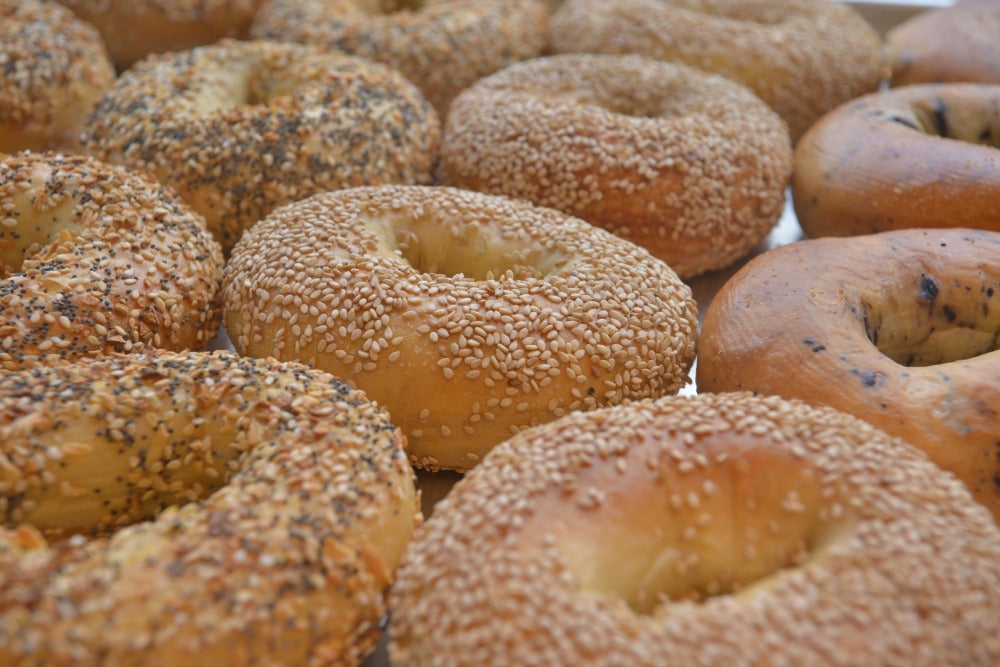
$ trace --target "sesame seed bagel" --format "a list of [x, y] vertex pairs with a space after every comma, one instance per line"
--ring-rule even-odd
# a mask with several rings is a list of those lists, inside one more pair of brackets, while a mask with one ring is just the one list
[[843, 102], [878, 88], [885, 68], [881, 37], [853, 9], [837, 2], [819, 2], [812, 0], [619, 0], [566, 0], [550, 19], [550, 46], [553, 52], [636, 53], [663, 60], [682, 63], [738, 81], [749, 87], [786, 120], [794, 142], [820, 115]]
[[492, 666], [541, 664], [557, 666], [624, 665], [728, 667], [732, 665], [917, 666], [992, 666], [1000, 659], [1000, 531], [956, 479], [934, 466], [918, 451], [848, 415], [769, 397], [740, 394], [666, 398], [573, 415], [515, 436], [497, 448], [453, 489], [414, 536], [391, 594], [390, 656], [393, 665]]
[[227, 252], [247, 228], [277, 206], [323, 191], [367, 184], [392, 183], [429, 183], [440, 140], [440, 124], [434, 111], [414, 86], [390, 68], [349, 56], [298, 45], [224, 40], [219, 44], [148, 58], [122, 75], [87, 121], [83, 139], [85, 148], [108, 161], [146, 170], [174, 189], [206, 219]]
[[807, 132], [796, 147], [792, 191], [794, 207], [801, 226], [809, 236], [844, 236], [915, 227], [967, 227], [1000, 230], [1000, 85], [957, 83], [912, 85], [863, 96], [828, 113]]
[[90, 26], [77, 19], [70, 11], [53, 3], [33, 0], [0, 0], [0, 144], [0, 152], [15, 152], [20, 150], [71, 149], [78, 145], [78, 136], [86, 116], [115, 79], [115, 73], [99, 34]]
[[0, 372], [46, 359], [73, 359], [81, 356], [116, 351], [127, 352], [150, 346], [177, 350], [205, 348], [213, 338], [221, 320], [220, 286], [223, 262], [221, 250], [201, 218], [169, 191], [128, 171], [84, 156], [24, 153], [0, 158]]
[[117, 356], [0, 376], [0, 509], [7, 529], [0, 536], [0, 659], [6, 665], [357, 665], [377, 638], [394, 569], [411, 535], [417, 511], [412, 474], [397, 433], [382, 409], [331, 376], [296, 365], [239, 358], [231, 353], [161, 353]]
[[395, 67], [418, 86], [443, 117], [455, 95], [478, 79], [514, 62], [539, 55], [545, 46], [548, 21], [546, 0], [379, 0], [272, 0], [257, 14], [251, 33], [258, 37], [318, 45], [351, 53]]
[[640, 248], [569, 216], [522, 201], [447, 188], [385, 185], [323, 194], [286, 206], [254, 226], [236, 247], [224, 273], [223, 294], [226, 327], [237, 353], [300, 360], [351, 382], [388, 409], [392, 419], [406, 434], [411, 461], [423, 468], [464, 470], [473, 467], [492, 446], [518, 431], [574, 411], [672, 393], [685, 385], [694, 354], [696, 314], [690, 291], [669, 268]]
[[892, 29], [886, 36], [889, 63], [891, 70], [890, 85], [897, 86], [931, 82], [951, 82], [970, 81], [1000, 84], [1000, 3], [996, 0], [962, 0], [958, 4], [920, 13]]
[[726, 266], [752, 250], [781, 216], [792, 156], [788, 133], [781, 119], [745, 87], [697, 70], [637, 56], [565, 55], [518, 63], [475, 84], [456, 99], [446, 120], [441, 152], [440, 182], [470, 189], [525, 198], [575, 215], [643, 246], [685, 278]]
[[211, 44], [223, 38], [247, 38], [254, 15], [266, 0], [100, 0], [56, 0], [68, 7], [100, 32], [116, 67], [122, 71], [149, 54], [185, 50], [201, 45]]
[[865, 236], [808, 240], [771, 250], [752, 260], [723, 287], [707, 309], [699, 342], [697, 376], [699, 391], [745, 390], [800, 399], [816, 405], [828, 405], [855, 415], [924, 450], [939, 465], [957, 475], [1000, 522], [1000, 420], [994, 407], [1000, 404], [1000, 266], [1000, 233], [956, 229], [952, 230], [903, 230]]

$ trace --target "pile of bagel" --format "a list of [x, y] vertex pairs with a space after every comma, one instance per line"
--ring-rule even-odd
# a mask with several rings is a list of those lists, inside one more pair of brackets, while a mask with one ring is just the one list
[[1000, 0], [944, 2], [880, 33], [852, 1], [790, 0], [0, 0], [0, 664], [15, 666], [624, 665], [879, 665], [991, 667], [1000, 663]]

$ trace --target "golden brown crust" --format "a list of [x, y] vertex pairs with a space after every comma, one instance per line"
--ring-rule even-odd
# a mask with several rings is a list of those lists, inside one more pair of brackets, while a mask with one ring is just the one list
[[390, 68], [356, 58], [300, 45], [226, 41], [186, 52], [151, 57], [124, 73], [88, 120], [83, 139], [84, 148], [109, 161], [152, 172], [203, 215], [227, 252], [247, 228], [276, 207], [318, 192], [352, 186], [383, 183], [429, 183], [440, 140], [440, 125], [434, 111], [413, 85]]
[[69, 11], [53, 3], [34, 0], [0, 0], [0, 137], [0, 153], [23, 150], [72, 149], [78, 145], [78, 136], [85, 118], [115, 79], [115, 73], [100, 37], [93, 28], [79, 20]]
[[886, 36], [889, 64], [891, 69], [890, 86], [900, 86], [919, 83], [968, 81], [1000, 84], [1000, 3], [996, 0], [963, 0], [955, 5], [924, 12], [895, 27]]
[[433, 2], [337, 0], [273, 0], [258, 13], [251, 33], [258, 37], [311, 44], [344, 51], [394, 66], [418, 86], [443, 117], [455, 95], [475, 81], [511, 63], [540, 55], [545, 44], [548, 19], [546, 0], [438, 0]]
[[55, 0], [70, 9], [100, 32], [116, 67], [121, 71], [149, 54], [186, 50], [197, 46], [210, 44], [224, 38], [247, 38], [252, 19], [265, 0]]
[[204, 220], [167, 190], [132, 173], [88, 157], [25, 153], [0, 159], [0, 371], [16, 369], [41, 357], [66, 359], [112, 351], [133, 351], [148, 346], [171, 349], [204, 349], [213, 338], [221, 318], [220, 289], [223, 261], [220, 247], [205, 227]]
[[752, 665], [991, 666], [1000, 658], [1000, 531], [956, 479], [936, 468], [920, 452], [848, 415], [778, 399], [741, 394], [667, 398], [573, 415], [518, 435], [497, 448], [455, 487], [418, 531], [400, 567], [390, 601], [393, 610], [390, 650], [391, 663], [411, 666], [602, 665], [705, 666]]
[[447, 188], [383, 186], [329, 192], [282, 208], [252, 228], [234, 250], [224, 276], [225, 323], [236, 350], [243, 354], [301, 360], [353, 383], [384, 406], [406, 435], [411, 458], [419, 467], [467, 469], [475, 465], [492, 446], [520, 430], [570, 412], [675, 392], [685, 384], [694, 353], [696, 314], [690, 291], [667, 266], [640, 248], [572, 217], [522, 201]]
[[846, 104], [826, 115], [804, 135], [796, 147], [792, 191], [795, 210], [802, 228], [811, 236], [843, 236], [914, 227], [964, 227], [1000, 230], [1000, 86], [957, 83], [916, 85], [872, 94]]
[[849, 412], [923, 449], [938, 465], [957, 474], [974, 494], [1000, 520], [1000, 451], [996, 407], [1000, 402], [1000, 353], [996, 352], [1000, 320], [1000, 263], [1000, 234], [973, 230], [904, 230], [846, 239], [809, 240], [772, 250], [752, 260], [724, 286], [707, 310], [699, 343], [697, 385], [703, 391], [746, 390], [801, 399], [815, 405], [827, 405]]
[[441, 154], [440, 178], [443, 183], [486, 192], [516, 196], [575, 215], [645, 247], [685, 278], [726, 266], [755, 248], [782, 214], [785, 188], [791, 171], [791, 148], [787, 131], [779, 117], [743, 86], [693, 69], [636, 56], [564, 55], [521, 62], [476, 83], [455, 100], [446, 122]]
[[883, 76], [884, 60], [880, 36], [852, 9], [839, 3], [810, 0], [631, 0], [567, 0], [551, 18], [550, 39], [553, 52], [635, 53], [696, 67], [743, 83], [774, 108], [788, 124], [794, 141], [822, 114], [845, 101], [877, 89]]
[[120, 355], [0, 376], [0, 512], [7, 526], [34, 521], [53, 537], [64, 531], [119, 528], [113, 535], [75, 536], [45, 544], [35, 528], [0, 530], [0, 661], [11, 666], [71, 665], [357, 665], [373, 645], [385, 608], [385, 594], [413, 528], [417, 511], [412, 472], [403, 453], [401, 437], [380, 408], [332, 377], [292, 364], [242, 359], [229, 353]]

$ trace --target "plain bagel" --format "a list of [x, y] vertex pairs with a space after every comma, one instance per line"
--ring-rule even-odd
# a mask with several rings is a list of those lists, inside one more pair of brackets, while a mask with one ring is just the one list
[[1000, 230], [1000, 85], [956, 84], [912, 85], [872, 94], [849, 102], [826, 115], [807, 132], [796, 147], [792, 191], [795, 212], [801, 225], [809, 236], [844, 236], [913, 227], [964, 227]]
[[635, 53], [667, 61], [682, 63], [744, 83], [776, 110], [787, 123], [794, 141], [820, 116], [844, 101], [877, 89], [884, 70], [881, 37], [851, 8], [838, 2], [807, 0], [664, 0], [567, 0], [553, 15], [549, 32], [553, 52]]
[[522, 433], [496, 448], [451, 491], [417, 532], [403, 560], [391, 596], [390, 658], [393, 665], [450, 667], [626, 665], [668, 667], [760, 665], [992, 667], [1000, 661], [1000, 532], [957, 480], [934, 466], [920, 452], [848, 415], [771, 397], [722, 394], [667, 398], [576, 414]]
[[0, 373], [48, 358], [65, 360], [93, 354], [134, 351], [144, 347], [175, 349], [204, 349], [214, 337], [221, 318], [220, 289], [223, 261], [221, 249], [206, 227], [203, 219], [165, 188], [124, 169], [83, 156], [24, 153], [0, 158]]
[[956, 4], [922, 12], [892, 29], [886, 36], [889, 64], [891, 69], [890, 84], [894, 86], [939, 82], [979, 82], [1000, 84], [1000, 3], [995, 0], [962, 0]]
[[808, 240], [780, 247], [756, 257], [728, 281], [707, 309], [698, 348], [697, 383], [700, 391], [744, 390], [801, 399], [815, 405], [829, 405], [857, 416], [925, 451], [938, 465], [956, 474], [1000, 521], [1000, 424], [995, 407], [1000, 404], [1000, 261], [1000, 234], [975, 229], [893, 231], [859, 237]]
[[478, 82], [456, 98], [447, 117], [441, 151], [440, 181], [449, 185], [525, 199], [575, 215], [646, 248], [685, 278], [723, 267], [746, 255], [764, 238], [782, 214], [792, 155], [788, 133], [782, 120], [744, 86], [687, 67], [636, 56], [578, 54], [542, 58], [516, 64]]
[[0, 376], [0, 660], [11, 667], [51, 665], [162, 665], [358, 665], [372, 647], [382, 628], [386, 592], [412, 532], [417, 510], [412, 473], [402, 448], [402, 438], [379, 407], [333, 377], [293, 364], [244, 359], [227, 353], [117, 355]]
[[85, 21], [97, 28], [107, 46], [116, 67], [120, 70], [125, 70], [137, 61], [150, 54], [184, 50], [213, 43], [223, 38], [247, 38], [254, 15], [267, 0], [55, 0], [71, 9]]
[[323, 194], [283, 207], [254, 226], [234, 249], [223, 278], [225, 323], [237, 353], [303, 361], [351, 382], [388, 409], [392, 420], [406, 433], [411, 460], [423, 468], [470, 469], [497, 443], [522, 429], [576, 411], [675, 392], [684, 385], [694, 356], [696, 317], [690, 290], [667, 266], [639, 247], [567, 215], [523, 201], [448, 188], [409, 186], [373, 186]]

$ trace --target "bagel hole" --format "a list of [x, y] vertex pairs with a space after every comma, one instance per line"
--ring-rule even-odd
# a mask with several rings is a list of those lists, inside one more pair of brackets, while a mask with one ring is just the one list
[[929, 135], [975, 144], [1000, 148], [1000, 114], [984, 110], [973, 105], [948, 104], [941, 98], [917, 101], [910, 110], [903, 110], [893, 115], [893, 120], [912, 127]]
[[360, 4], [362, 10], [371, 15], [389, 15], [406, 12], [415, 12], [419, 11], [429, 4], [428, 0], [367, 0]]
[[595, 80], [581, 86], [546, 92], [547, 98], [577, 105], [591, 105], [612, 113], [639, 119], [658, 119], [682, 117], [701, 111], [705, 106], [705, 96], [701, 91], [693, 89], [679, 81], [658, 81], [656, 86], [637, 85], [632, 77], [626, 76], [618, 80]]
[[570, 257], [556, 247], [546, 247], [534, 240], [520, 235], [505, 234], [498, 223], [461, 220], [453, 223], [432, 214], [421, 218], [392, 221], [385, 221], [375, 228], [381, 228], [381, 236], [385, 249], [401, 257], [418, 273], [470, 278], [476, 280], [541, 279], [556, 272], [568, 263]]
[[882, 354], [904, 367], [924, 367], [970, 359], [1000, 350], [1000, 282], [967, 284], [959, 281], [946, 281], [928, 273], [922, 273], [904, 288], [885, 292], [878, 303], [862, 303], [858, 311], [867, 338]]
[[[681, 473], [675, 465], [664, 466], [661, 481], [636, 480], [604, 493], [605, 500], [614, 497], [614, 506], [602, 517], [600, 507], [561, 530], [555, 541], [566, 565], [584, 592], [600, 596], [609, 595], [620, 599], [638, 614], [649, 615], [670, 601], [700, 602], [719, 596], [751, 594], [757, 588], [764, 588], [782, 572], [807, 565], [840, 537], [846, 524], [840, 493], [825, 491], [819, 474], [785, 449], [757, 441], [703, 471], [696, 468]], [[628, 462], [628, 467], [646, 468], [647, 460]]]
[[[165, 511], [204, 500], [229, 483], [234, 472], [240, 469], [247, 450], [243, 444], [247, 431], [262, 426], [249, 418], [238, 423], [216, 422], [181, 411], [170, 411], [111, 425], [101, 414], [84, 416], [60, 429], [53, 429], [51, 449], [65, 452], [66, 444], [87, 442], [87, 434], [107, 434], [110, 438], [97, 441], [89, 460], [73, 460], [72, 455], [62, 454], [63, 460], [72, 461], [72, 465], [60, 466], [58, 477], [60, 486], [93, 491], [34, 503], [25, 519], [50, 539], [62, 539], [74, 535], [107, 536], [127, 526], [153, 520]], [[118, 444], [116, 428], [146, 445], [99, 453], [101, 449]], [[196, 389], [175, 388], [174, 395], [178, 404], [196, 405]], [[94, 392], [114, 395], [115, 387], [101, 381], [90, 385]], [[163, 433], [178, 434], [171, 442]]]
[[762, 25], [778, 25], [787, 21], [790, 15], [787, 8], [779, 6], [773, 3], [733, 3], [726, 0], [708, 0], [673, 0], [672, 4], [684, 9], [699, 13], [731, 20], [735, 22], [747, 22]]
[[70, 197], [57, 198], [45, 192], [45, 188], [39, 183], [40, 187], [30, 189], [26, 192], [12, 197], [9, 201], [13, 206], [12, 211], [0, 212], [0, 267], [0, 279], [22, 271], [25, 263], [44, 251], [56, 242], [69, 243], [79, 234], [80, 224], [75, 214], [76, 201]]

